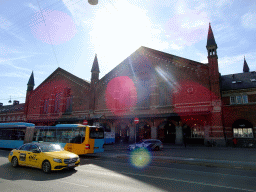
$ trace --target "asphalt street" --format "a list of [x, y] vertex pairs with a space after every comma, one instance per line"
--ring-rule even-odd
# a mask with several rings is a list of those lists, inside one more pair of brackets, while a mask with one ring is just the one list
[[[126, 150], [127, 144], [121, 145], [111, 145], [105, 146], [105, 152], [98, 154], [80, 156], [81, 160], [81, 165], [74, 170], [67, 170], [45, 174], [41, 170], [25, 167], [13, 168], [8, 161], [7, 157], [9, 150], [0, 150], [0, 187], [1, 191], [15, 191], [19, 192], [32, 191], [93, 191], [97, 192], [114, 191], [143, 191], [147, 192], [170, 191], [195, 191], [220, 192], [225, 191], [232, 192], [241, 191], [256, 192], [256, 187], [255, 183], [256, 177], [256, 171], [252, 170], [237, 168], [228, 169], [220, 166], [208, 166], [198, 163], [194, 164], [184, 163], [196, 157], [203, 157], [210, 162], [210, 154], [216, 154], [213, 159], [220, 162], [222, 157], [226, 161], [243, 159], [242, 157], [235, 159], [230, 155], [232, 150], [238, 153], [250, 156], [241, 162], [250, 163], [256, 149], [239, 149], [217, 148], [190, 147], [185, 148], [182, 146], [165, 146], [164, 150], [140, 154], [133, 153]], [[187, 160], [183, 162], [176, 159]]]
[[[189, 146], [185, 147], [182, 145], [178, 145], [164, 144], [164, 149], [161, 151], [156, 151], [150, 152], [152, 160], [157, 161], [168, 161], [172, 163], [176, 163], [196, 165], [209, 166], [237, 169], [252, 170], [256, 170], [256, 148], [243, 148], [221, 147], [216, 147], [194, 146]], [[105, 153], [98, 154], [106, 158], [129, 158], [131, 154], [127, 149], [129, 144], [113, 144], [109, 145], [105, 145]]]

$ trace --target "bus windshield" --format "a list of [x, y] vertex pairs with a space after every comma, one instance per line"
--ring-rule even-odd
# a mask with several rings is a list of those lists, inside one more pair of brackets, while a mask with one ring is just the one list
[[90, 138], [93, 139], [104, 139], [104, 132], [103, 128], [92, 128], [91, 126], [90, 131]]

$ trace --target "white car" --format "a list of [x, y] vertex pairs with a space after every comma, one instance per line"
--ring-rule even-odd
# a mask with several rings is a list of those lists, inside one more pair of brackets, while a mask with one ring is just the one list
[[161, 150], [163, 149], [163, 145], [161, 141], [157, 139], [145, 139], [147, 140], [142, 140], [141, 142], [134, 144], [132, 144], [128, 146], [128, 150], [132, 151], [133, 150], [136, 148], [145, 148], [149, 150]]

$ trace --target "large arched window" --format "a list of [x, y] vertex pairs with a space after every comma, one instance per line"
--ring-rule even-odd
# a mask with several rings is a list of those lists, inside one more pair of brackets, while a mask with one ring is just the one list
[[62, 93], [60, 92], [58, 93], [56, 93], [54, 103], [54, 108], [53, 112], [55, 113], [59, 113], [60, 111], [60, 106]]
[[249, 121], [242, 119], [238, 119], [240, 120], [235, 121], [232, 127], [233, 127], [233, 137], [236, 138], [251, 138], [255, 137], [253, 135], [253, 126]]
[[65, 88], [64, 93], [63, 111], [64, 113], [68, 113], [72, 112], [72, 99], [71, 88]]
[[166, 106], [171, 105], [172, 101], [172, 98], [171, 89], [166, 82], [160, 82], [159, 85], [159, 105], [162, 106]]

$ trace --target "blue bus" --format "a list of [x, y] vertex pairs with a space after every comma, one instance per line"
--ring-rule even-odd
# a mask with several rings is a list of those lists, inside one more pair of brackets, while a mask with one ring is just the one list
[[16, 122], [12, 123], [0, 123], [0, 148], [17, 148], [24, 144], [24, 143], [28, 143], [32, 141], [34, 133], [35, 125], [31, 123], [19, 122]]

